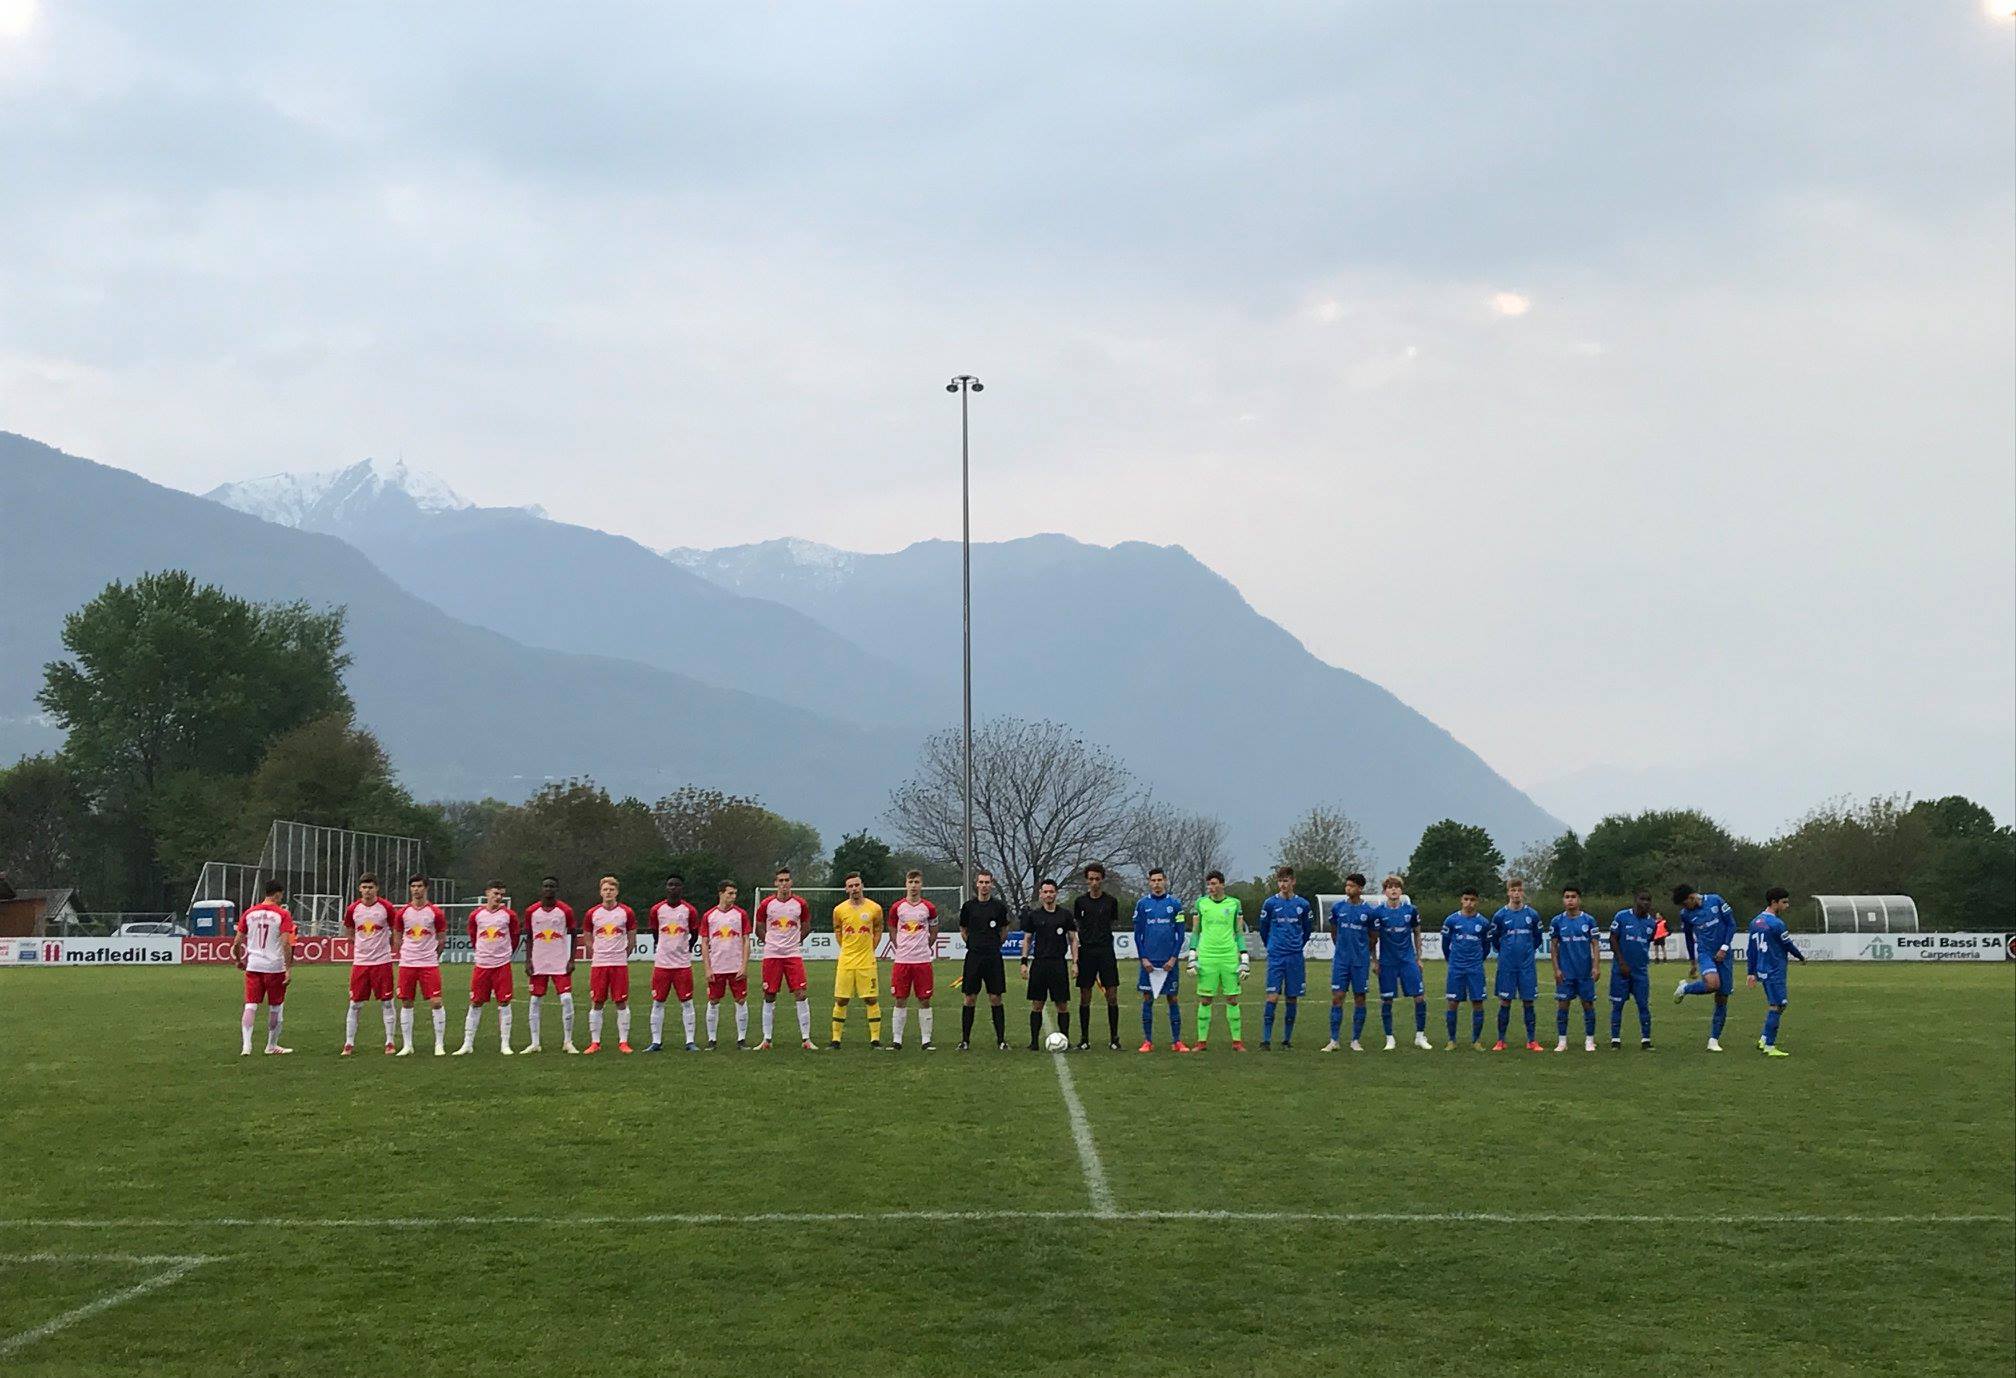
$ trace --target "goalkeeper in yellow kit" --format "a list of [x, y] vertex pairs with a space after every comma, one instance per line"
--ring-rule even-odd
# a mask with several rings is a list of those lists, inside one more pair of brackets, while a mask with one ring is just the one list
[[844, 1033], [849, 1005], [854, 997], [860, 997], [865, 1009], [871, 1048], [880, 1049], [881, 1017], [876, 954], [884, 929], [883, 907], [864, 896], [861, 876], [851, 872], [843, 879], [847, 897], [833, 909], [834, 930], [839, 944], [830, 1047], [838, 1050]]

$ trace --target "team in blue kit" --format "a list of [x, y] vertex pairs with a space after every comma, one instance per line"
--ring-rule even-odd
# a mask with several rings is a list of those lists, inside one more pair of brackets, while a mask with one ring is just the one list
[[1388, 875], [1381, 884], [1385, 902], [1374, 910], [1375, 951], [1374, 973], [1379, 989], [1386, 1051], [1395, 1049], [1392, 1006], [1397, 992], [1415, 1000], [1415, 1045], [1423, 1049], [1431, 1048], [1426, 1033], [1427, 1009], [1420, 953], [1420, 919], [1418, 909], [1404, 896], [1404, 881], [1397, 875]]
[[1625, 1003], [1629, 1000], [1636, 1003], [1641, 1031], [1641, 1049], [1652, 1050], [1649, 965], [1658, 918], [1653, 910], [1650, 891], [1641, 887], [1635, 893], [1633, 906], [1616, 912], [1608, 929], [1613, 961], [1609, 989], [1611, 1006], [1610, 1027], [1610, 1047], [1619, 1049]]
[[1527, 1051], [1542, 1052], [1536, 1033], [1536, 957], [1542, 941], [1541, 918], [1537, 910], [1526, 903], [1523, 881], [1515, 878], [1508, 882], [1507, 902], [1492, 917], [1491, 946], [1498, 956], [1495, 989], [1501, 1001], [1497, 1024], [1497, 1039], [1492, 1051], [1505, 1051], [1512, 1002], [1515, 997], [1522, 1002]]
[[1344, 998], [1347, 991], [1353, 999], [1351, 1051], [1362, 1051], [1362, 1034], [1367, 1012], [1366, 998], [1372, 963], [1371, 944], [1374, 906], [1362, 899], [1366, 877], [1354, 871], [1345, 877], [1345, 898], [1331, 905], [1328, 923], [1333, 942], [1331, 977], [1332, 1002], [1330, 1018], [1330, 1038], [1323, 1051], [1338, 1051]]
[[1283, 865], [1276, 872], [1277, 893], [1263, 901], [1258, 927], [1267, 952], [1266, 997], [1263, 1021], [1262, 1051], [1271, 1048], [1277, 1003], [1286, 1000], [1282, 1045], [1284, 1050], [1291, 1048], [1299, 999], [1305, 987], [1305, 951], [1315, 929], [1312, 902], [1296, 894], [1294, 868]]
[[1459, 1004], [1467, 999], [1472, 1005], [1471, 1042], [1473, 1050], [1483, 1051], [1482, 1039], [1485, 1022], [1485, 955], [1490, 945], [1492, 921], [1479, 913], [1477, 889], [1468, 886], [1461, 893], [1459, 910], [1446, 917], [1442, 929], [1443, 954], [1447, 965], [1446, 990], [1447, 1050], [1455, 1050]]
[[1690, 937], [1690, 957], [1698, 973], [1694, 979], [1678, 983], [1675, 990], [1676, 1003], [1689, 996], [1712, 995], [1715, 1001], [1707, 1050], [1721, 1053], [1720, 1037], [1726, 1022], [1728, 997], [1733, 976], [1732, 946], [1737, 932], [1733, 910], [1719, 894], [1702, 894], [1691, 882], [1674, 886], [1672, 898], [1680, 908], [1684, 926]]
[[1600, 965], [1600, 952], [1595, 919], [1582, 910], [1580, 889], [1572, 885], [1562, 889], [1563, 911], [1550, 922], [1551, 949], [1556, 983], [1557, 1017], [1557, 1054], [1567, 1050], [1570, 1002], [1580, 999], [1584, 1014], [1585, 1051], [1595, 1052], [1595, 997]]
[[1189, 1051], [1183, 1043], [1179, 995], [1178, 966], [1185, 944], [1186, 929], [1181, 902], [1166, 891], [1166, 875], [1159, 867], [1148, 873], [1150, 892], [1136, 900], [1132, 924], [1139, 969], [1136, 986], [1141, 995], [1142, 1051], [1153, 1050], [1153, 1008], [1157, 983], [1167, 1006], [1171, 1045], [1175, 1052]]
[[1765, 908], [1751, 921], [1746, 946], [1747, 984], [1752, 987], [1763, 985], [1768, 1009], [1757, 1046], [1769, 1057], [1790, 1056], [1777, 1046], [1777, 1036], [1787, 999], [1789, 960], [1795, 959], [1803, 963], [1806, 959], [1792, 938], [1781, 916], [1790, 906], [1790, 893], [1781, 887], [1772, 887], [1765, 893]]

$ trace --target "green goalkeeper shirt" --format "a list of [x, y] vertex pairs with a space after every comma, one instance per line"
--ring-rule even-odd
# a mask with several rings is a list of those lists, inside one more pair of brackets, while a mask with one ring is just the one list
[[1206, 895], [1197, 900], [1198, 925], [1196, 951], [1199, 962], [1219, 962], [1236, 960], [1241, 950], [1237, 929], [1241, 913], [1241, 902], [1231, 895], [1217, 901]]

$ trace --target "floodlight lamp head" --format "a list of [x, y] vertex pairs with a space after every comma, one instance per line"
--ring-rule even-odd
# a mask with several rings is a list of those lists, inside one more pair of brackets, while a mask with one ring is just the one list
[[972, 379], [969, 384], [970, 390], [977, 393], [984, 390], [983, 384], [977, 379]]

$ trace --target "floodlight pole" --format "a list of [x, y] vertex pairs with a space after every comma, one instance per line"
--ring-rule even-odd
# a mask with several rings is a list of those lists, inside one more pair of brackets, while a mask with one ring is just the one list
[[971, 375], [957, 375], [947, 385], [947, 390], [959, 393], [961, 409], [962, 573], [963, 816], [962, 901], [972, 896], [974, 871], [972, 732], [971, 582], [970, 469], [970, 439], [969, 394], [985, 390], [980, 380]]

